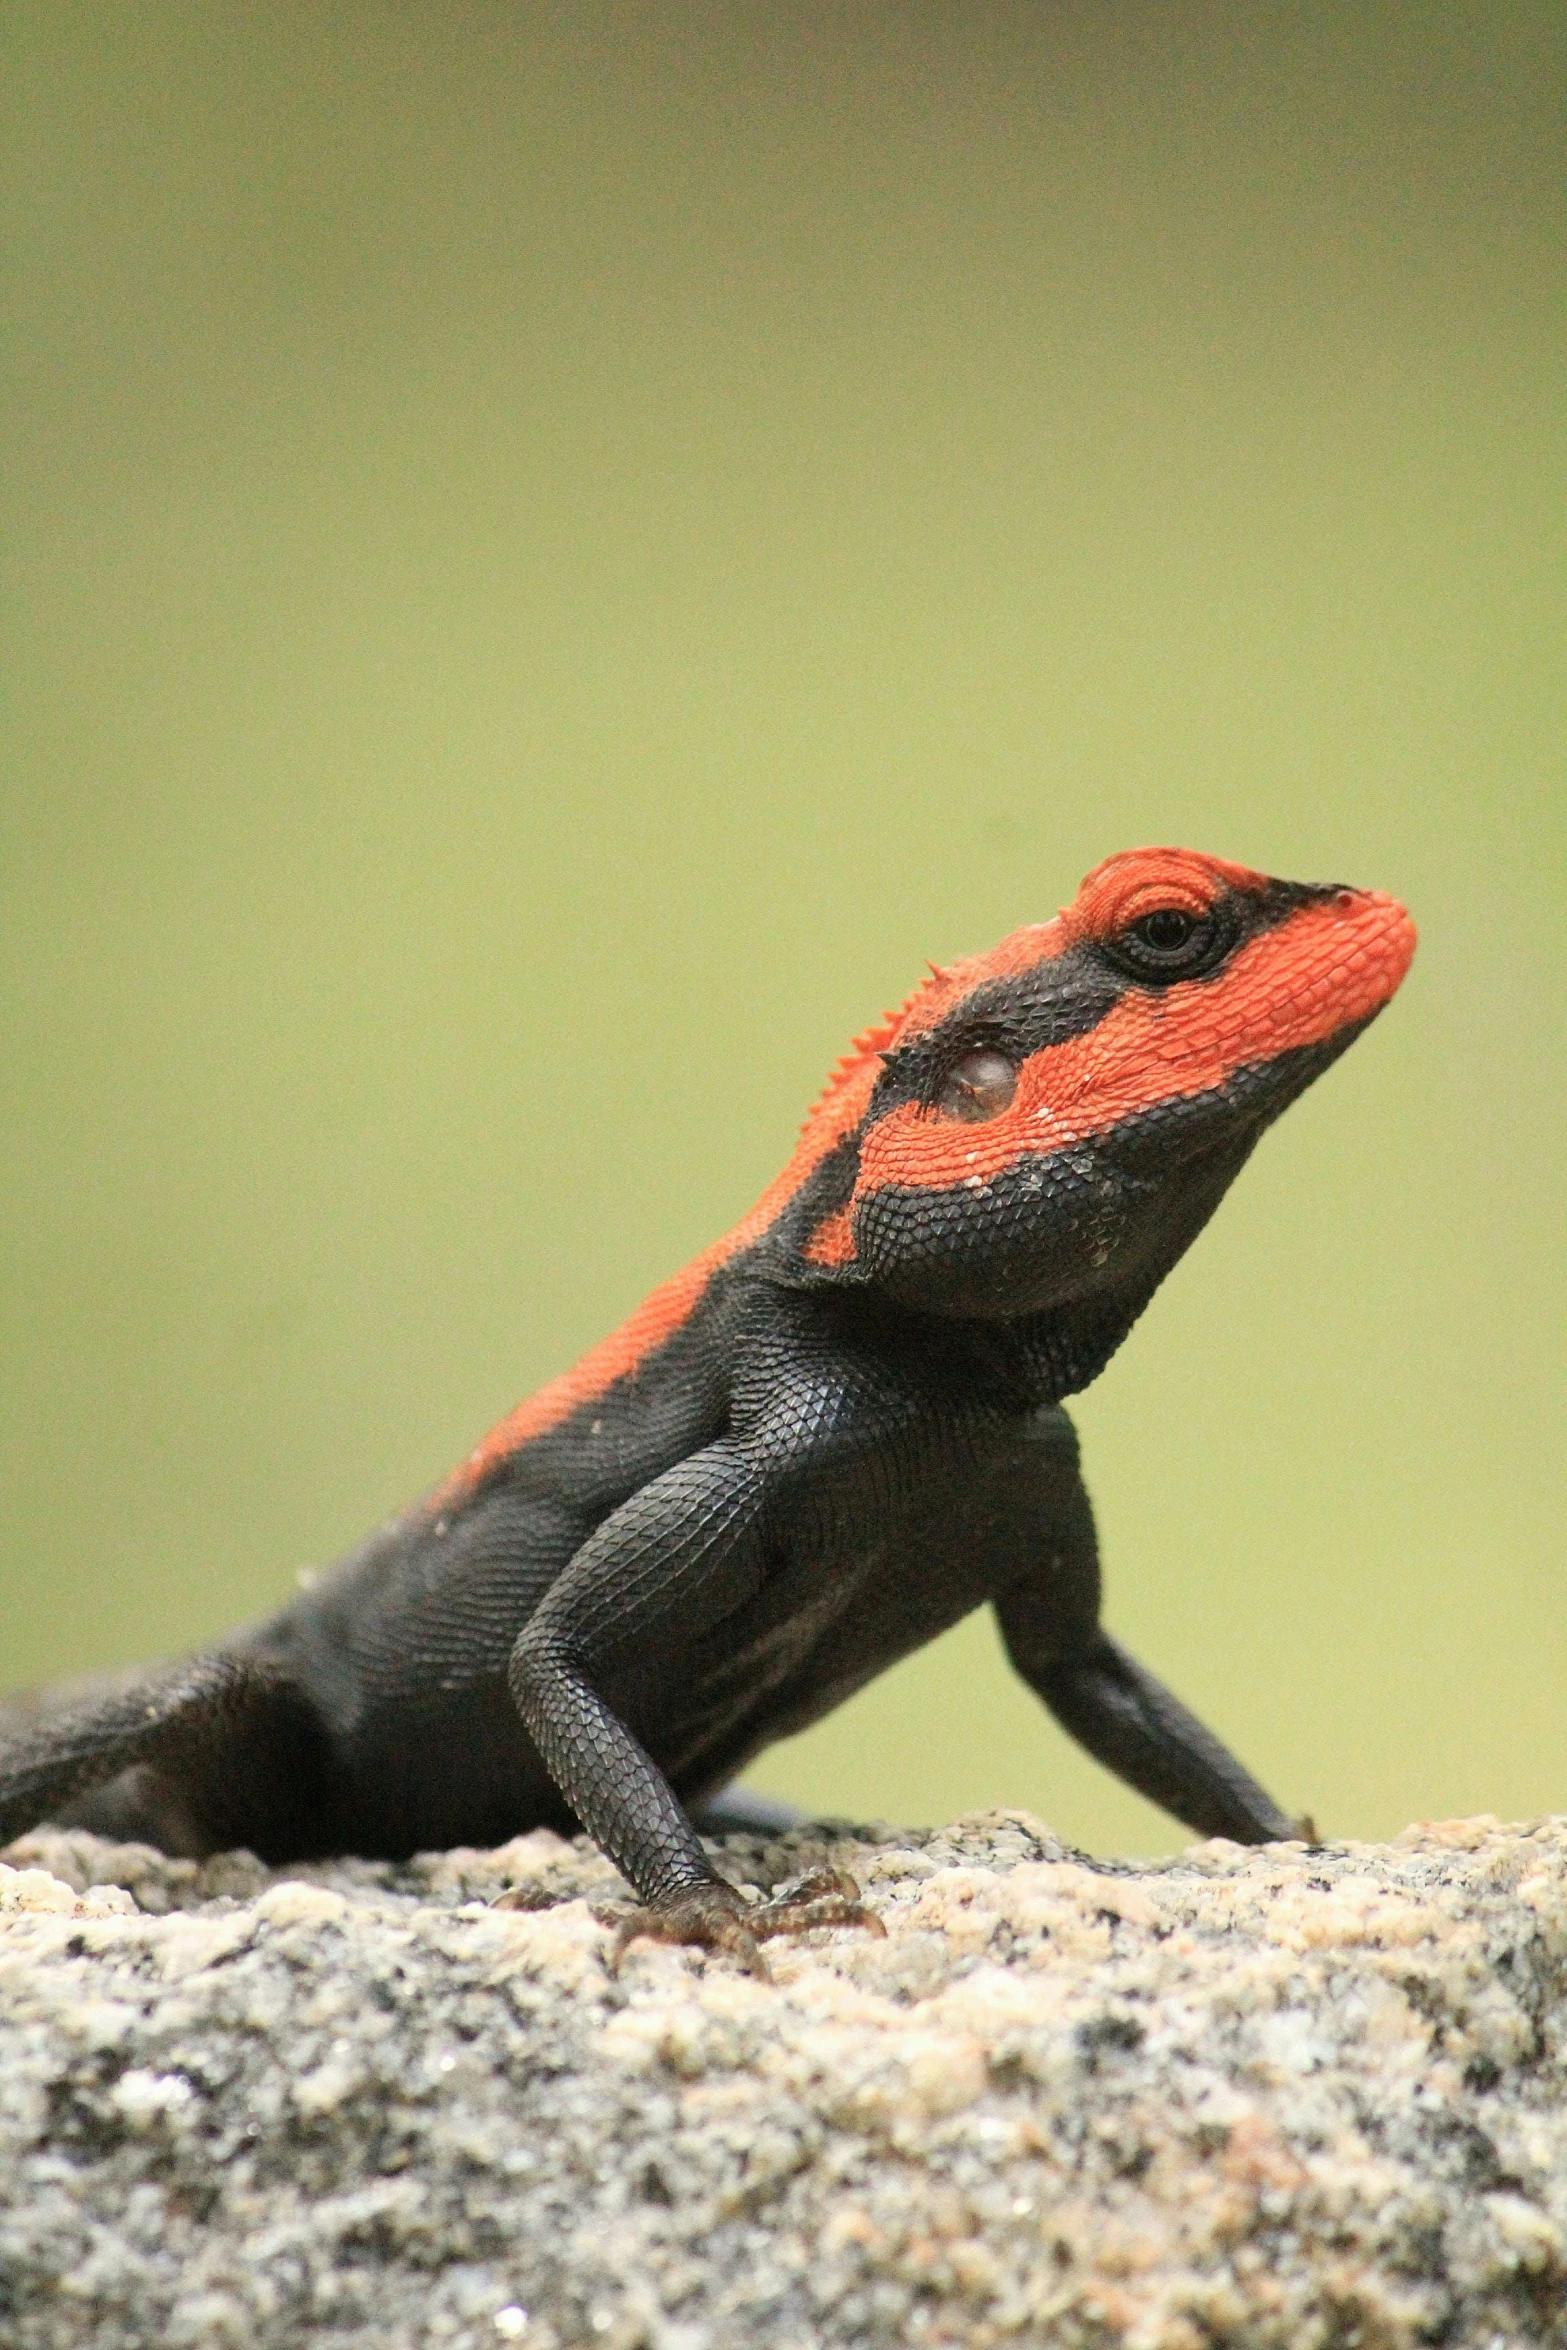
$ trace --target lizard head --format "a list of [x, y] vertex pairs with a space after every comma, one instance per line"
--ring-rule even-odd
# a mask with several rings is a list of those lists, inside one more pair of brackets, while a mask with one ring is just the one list
[[1088, 876], [1072, 904], [1051, 921], [1016, 931], [992, 951], [935, 971], [884, 1028], [867, 1034], [817, 1110], [835, 1129], [832, 1190], [816, 1187], [801, 1256], [816, 1278], [868, 1283], [910, 1306], [952, 1315], [1011, 1318], [1082, 1300], [1125, 1298], [1134, 1313], [1204, 1223], [1265, 1127], [1349, 1045], [1396, 991], [1414, 953], [1414, 925], [1393, 898], [1343, 886], [1284, 882], [1188, 850], [1152, 849], [1116, 855]]

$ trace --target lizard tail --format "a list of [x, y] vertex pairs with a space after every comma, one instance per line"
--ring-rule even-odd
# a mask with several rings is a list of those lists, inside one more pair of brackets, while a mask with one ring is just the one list
[[0, 1718], [0, 1845], [50, 1820], [125, 1833], [125, 1804], [105, 1804], [98, 1792], [130, 1771], [149, 1783], [130, 1807], [137, 1830], [166, 1849], [193, 1854], [244, 1842], [264, 1856], [285, 1816], [324, 1794], [325, 1735], [312, 1709], [294, 1685], [248, 1659], [219, 1654], [133, 1677], [115, 1676], [76, 1693], [52, 1692], [9, 1702]]

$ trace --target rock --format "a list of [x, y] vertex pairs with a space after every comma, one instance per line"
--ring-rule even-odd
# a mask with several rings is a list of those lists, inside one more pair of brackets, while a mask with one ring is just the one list
[[[1390, 1846], [1201, 1846], [1154, 1866], [1090, 1862], [1025, 1815], [1002, 1812], [932, 1832], [814, 1830], [729, 1839], [716, 1850], [736, 1881], [766, 1889], [830, 1855], [857, 1873], [889, 1930], [771, 1946], [773, 1983], [655, 1943], [632, 1945], [617, 1979], [589, 1904], [624, 1893], [604, 1860], [541, 1831], [496, 1850], [268, 1871], [242, 1853], [198, 1865], [65, 1832], [26, 1837], [0, 1870], [0, 2338], [17, 2350], [523, 2343], [527, 2350], [821, 2350], [821, 2345], [1082, 2345], [1084, 2350], [1386, 2350], [1567, 2344], [1567, 1819], [1512, 1830], [1487, 1819], [1414, 1828]], [[497, 1911], [490, 1899], [519, 1884], [540, 1907]]]

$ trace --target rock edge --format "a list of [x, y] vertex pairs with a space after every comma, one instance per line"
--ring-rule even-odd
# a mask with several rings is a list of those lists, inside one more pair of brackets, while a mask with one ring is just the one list
[[[843, 1931], [772, 1949], [771, 1986], [696, 1955], [640, 1943], [614, 1979], [589, 1905], [624, 1892], [594, 1849], [539, 1832], [488, 1853], [461, 1850], [394, 1867], [352, 1861], [270, 1873], [246, 1853], [198, 1864], [47, 1830], [11, 1846], [0, 1879], [0, 2337], [20, 2350], [198, 2346], [525, 2344], [528, 2350], [823, 2350], [826, 2345], [1065, 2345], [1067, 2350], [1398, 2350], [1567, 2344], [1567, 1820], [1423, 1824], [1386, 1846], [1201, 1846], [1152, 1866], [1090, 1862], [1023, 1813], [998, 1813], [932, 1832], [817, 1828], [715, 1845], [726, 1873], [764, 1891], [829, 1854], [855, 1872], [889, 1929], [886, 1942]], [[522, 1883], [547, 1907], [493, 1911], [495, 1893]]]

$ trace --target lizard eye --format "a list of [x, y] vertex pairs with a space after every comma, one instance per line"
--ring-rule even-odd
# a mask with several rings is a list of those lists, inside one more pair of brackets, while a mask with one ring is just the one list
[[1133, 928], [1140, 941], [1155, 952], [1164, 953], [1176, 952], [1187, 944], [1196, 925], [1193, 917], [1181, 909], [1166, 908], [1157, 910], [1142, 918]]
[[946, 1074], [934, 1105], [943, 1116], [969, 1123], [987, 1122], [1004, 1112], [1014, 1100], [1018, 1080], [1015, 1066], [1003, 1053], [991, 1048], [978, 1048], [963, 1055]]
[[1111, 958], [1134, 977], [1156, 985], [1205, 974], [1223, 960], [1234, 940], [1234, 923], [1225, 920], [1222, 908], [1201, 913], [1176, 905], [1152, 908], [1129, 922], [1107, 945]]

